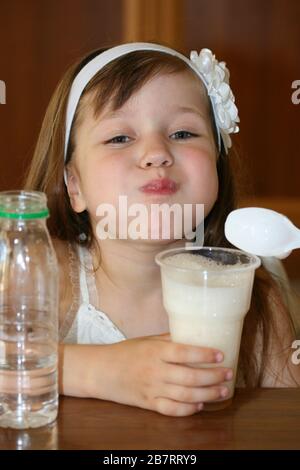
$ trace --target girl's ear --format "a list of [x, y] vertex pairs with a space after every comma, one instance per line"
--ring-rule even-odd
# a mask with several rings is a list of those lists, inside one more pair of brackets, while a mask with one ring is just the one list
[[79, 180], [79, 178], [75, 169], [76, 168], [68, 167], [66, 168], [67, 176], [67, 188], [68, 194], [70, 198], [70, 202], [73, 210], [78, 213], [83, 212], [86, 208], [86, 203], [81, 191]]

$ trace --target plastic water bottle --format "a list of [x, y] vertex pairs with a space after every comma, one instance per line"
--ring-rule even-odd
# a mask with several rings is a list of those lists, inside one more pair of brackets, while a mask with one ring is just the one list
[[46, 219], [49, 215], [45, 193], [33, 191], [8, 191], [0, 193], [0, 426], [20, 429], [43, 426], [55, 420], [57, 416], [58, 405], [57, 367], [58, 335], [58, 272], [56, 256], [46, 225]]

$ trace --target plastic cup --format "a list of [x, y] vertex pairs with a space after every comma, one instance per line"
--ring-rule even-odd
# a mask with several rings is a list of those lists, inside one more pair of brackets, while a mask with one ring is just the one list
[[260, 266], [260, 259], [256, 256], [237, 250], [212, 247], [184, 247], [160, 252], [154, 259], [161, 269], [162, 291], [164, 307], [168, 314], [171, 338], [175, 342], [219, 349], [224, 353], [224, 359], [222, 363], [199, 364], [198, 367], [230, 367], [233, 371], [233, 379], [223, 384], [229, 388], [229, 395], [213, 402], [204, 403], [204, 409], [211, 410], [224, 408], [231, 403], [234, 392], [239, 354], [240, 344], [244, 318], [250, 306], [255, 269]]

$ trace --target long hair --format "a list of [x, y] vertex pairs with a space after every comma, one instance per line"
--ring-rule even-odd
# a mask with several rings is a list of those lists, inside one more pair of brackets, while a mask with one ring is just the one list
[[[57, 87], [47, 109], [33, 157], [25, 182], [26, 189], [42, 191], [46, 193], [51, 216], [48, 221], [48, 226], [51, 236], [75, 244], [80, 243], [88, 248], [92, 246], [94, 238], [88, 212], [77, 213], [73, 211], [63, 178], [65, 165], [64, 160], [65, 121], [68, 95], [74, 78], [86, 63], [105, 49], [94, 51], [69, 68], [65, 75]], [[136, 51], [116, 59], [99, 71], [86, 86], [81, 97], [75, 114], [71, 130], [67, 153], [66, 163], [70, 162], [73, 154], [76, 130], [80, 121], [81, 111], [85, 97], [91, 97], [95, 118], [109, 101], [114, 111], [118, 109], [153, 76], [162, 73], [176, 73], [186, 71], [193, 73], [185, 63], [177, 57], [155, 51]], [[242, 336], [238, 372], [238, 383], [248, 386], [258, 386], [262, 379], [271, 336], [277, 335], [270, 306], [267, 300], [270, 290], [274, 288], [274, 282], [264, 269], [260, 268], [256, 273], [250, 310], [246, 316]], [[233, 162], [236, 157], [235, 152], [226, 153], [223, 146], [216, 164], [219, 181], [219, 193], [213, 208], [206, 218], [204, 244], [208, 246], [230, 247], [224, 233], [224, 225], [227, 215], [237, 207], [236, 173], [233, 178]], [[261, 353], [258, 358], [256, 351], [258, 335], [261, 339]], [[211, 111], [211, 122], [216, 141], [216, 130], [213, 116]], [[80, 241], [81, 233], [85, 233], [85, 239]]]

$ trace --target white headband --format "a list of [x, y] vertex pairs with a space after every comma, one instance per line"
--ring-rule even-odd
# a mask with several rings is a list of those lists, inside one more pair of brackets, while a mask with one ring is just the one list
[[93, 76], [107, 64], [119, 57], [135, 51], [157, 51], [166, 53], [177, 57], [184, 61], [200, 78], [204, 84], [211, 101], [216, 125], [218, 133], [218, 146], [220, 151], [222, 139], [226, 152], [231, 145], [231, 140], [228, 134], [238, 132], [239, 129], [236, 123], [239, 122], [238, 111], [234, 103], [234, 96], [229, 86], [229, 72], [224, 62], [218, 62], [215, 57], [209, 49], [201, 49], [199, 56], [196, 51], [192, 51], [189, 59], [182, 54], [172, 49], [158, 44], [150, 43], [137, 42], [120, 45], [109, 49], [101, 53], [95, 57], [82, 68], [74, 80], [69, 95], [66, 116], [65, 146], [64, 151], [64, 160], [66, 161], [67, 151], [72, 124], [78, 103], [80, 99], [82, 92]]

